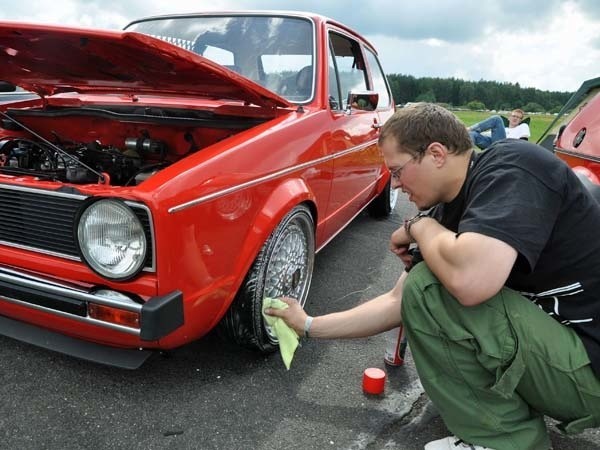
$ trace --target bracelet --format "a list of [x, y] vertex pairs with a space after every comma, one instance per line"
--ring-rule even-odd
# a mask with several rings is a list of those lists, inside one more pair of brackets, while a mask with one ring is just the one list
[[304, 327], [304, 336], [305, 338], [309, 338], [309, 331], [311, 327], [313, 319], [313, 317], [311, 316], [307, 316], [305, 320]]
[[429, 217], [428, 213], [420, 212], [411, 218], [405, 220], [404, 223], [404, 228], [407, 234], [412, 238], [412, 236], [410, 233], [410, 229], [414, 223], [418, 222], [420, 220], [425, 217]]

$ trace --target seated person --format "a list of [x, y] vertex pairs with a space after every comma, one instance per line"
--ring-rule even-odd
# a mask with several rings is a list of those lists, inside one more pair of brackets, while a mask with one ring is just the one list
[[[530, 133], [529, 124], [522, 122], [525, 113], [520, 109], [516, 109], [511, 112], [508, 121], [508, 125], [506, 128], [502, 116], [496, 115], [492, 116], [467, 128], [474, 144], [479, 148], [484, 149], [496, 141], [507, 138], [522, 139], [526, 139], [530, 137]], [[482, 132], [491, 130], [491, 136], [483, 135]]]

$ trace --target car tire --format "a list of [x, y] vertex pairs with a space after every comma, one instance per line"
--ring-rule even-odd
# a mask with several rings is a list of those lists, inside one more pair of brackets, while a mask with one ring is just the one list
[[309, 209], [303, 205], [299, 205], [290, 211], [282, 220], [263, 245], [234, 300], [220, 324], [220, 334], [228, 340], [240, 345], [266, 353], [272, 352], [277, 348], [278, 342], [271, 329], [266, 325], [262, 313], [263, 299], [267, 297], [275, 297], [287, 296], [296, 298], [303, 307], [307, 298], [313, 272], [315, 248], [314, 222]]
[[391, 214], [395, 207], [398, 198], [398, 194], [397, 190], [391, 188], [391, 180], [388, 180], [382, 192], [376, 197], [373, 200], [368, 207], [368, 211], [371, 216], [375, 218], [386, 218]]

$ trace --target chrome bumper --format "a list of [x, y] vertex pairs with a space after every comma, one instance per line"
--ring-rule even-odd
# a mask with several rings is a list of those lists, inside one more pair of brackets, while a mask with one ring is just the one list
[[[34, 309], [81, 322], [115, 330], [137, 336], [142, 340], [149, 341], [157, 340], [167, 335], [183, 325], [184, 321], [183, 312], [183, 294], [179, 291], [174, 291], [166, 295], [153, 297], [146, 302], [142, 304], [129, 299], [117, 299], [95, 294], [79, 287], [56, 281], [4, 266], [0, 266], [0, 300]], [[88, 303], [112, 307], [140, 314], [140, 328], [135, 328], [103, 321], [88, 317]]]

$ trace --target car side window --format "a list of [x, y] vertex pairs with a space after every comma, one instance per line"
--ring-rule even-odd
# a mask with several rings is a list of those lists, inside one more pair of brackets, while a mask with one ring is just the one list
[[330, 46], [334, 64], [337, 71], [337, 78], [339, 83], [342, 103], [342, 109], [346, 108], [347, 99], [349, 91], [362, 91], [367, 90], [367, 84], [366, 69], [359, 43], [354, 40], [340, 34], [334, 32], [330, 32]]
[[370, 69], [373, 85], [372, 90], [379, 94], [377, 108], [387, 108], [390, 104], [391, 97], [387, 80], [376, 55], [367, 48], [366, 55], [367, 61]]

